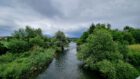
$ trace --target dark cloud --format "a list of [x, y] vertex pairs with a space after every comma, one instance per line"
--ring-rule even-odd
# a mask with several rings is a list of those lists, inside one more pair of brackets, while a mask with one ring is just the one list
[[38, 28], [38, 27], [42, 28], [45, 34], [49, 34], [51, 35], [58, 30], [61, 30], [65, 32], [68, 36], [79, 36], [84, 30], [88, 28], [90, 23], [94, 22], [95, 23], [108, 23], [112, 24], [112, 28], [117, 28], [121, 29], [122, 27], [126, 25], [130, 25], [135, 27], [140, 28], [140, 8], [139, 10], [140, 4], [140, 0], [0, 0], [0, 35], [4, 35], [8, 34], [15, 29], [11, 29], [14, 28], [25, 27], [25, 25], [30, 25], [34, 27], [34, 28]]
[[20, 1], [26, 4], [32, 8], [36, 11], [42, 14], [43, 15], [51, 18], [55, 16], [55, 15], [59, 15], [60, 14], [58, 10], [54, 7], [52, 5], [51, 0], [22, 0]]

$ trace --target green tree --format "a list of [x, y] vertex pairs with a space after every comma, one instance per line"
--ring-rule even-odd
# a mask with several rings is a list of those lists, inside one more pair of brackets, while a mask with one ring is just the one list
[[133, 36], [130, 32], [124, 32], [123, 35], [123, 40], [129, 43], [129, 44], [133, 44], [135, 40]]
[[39, 36], [37, 36], [33, 38], [30, 38], [29, 42], [31, 46], [38, 46], [43, 47], [45, 42], [44, 43], [44, 39]]
[[136, 43], [140, 43], [140, 29], [136, 29], [132, 31], [131, 32], [134, 38]]
[[64, 33], [60, 31], [58, 31], [57, 33], [56, 31], [55, 37], [57, 45], [57, 46], [61, 47], [62, 52], [64, 49], [64, 45], [65, 47], [68, 43], [68, 41]]
[[30, 38], [33, 38], [37, 36], [43, 36], [42, 31], [40, 28], [36, 29], [29, 27], [31, 26], [26, 26], [26, 28], [25, 29], [21, 28], [20, 29], [15, 31], [12, 35], [14, 37], [18, 39], [28, 40], [28, 42]]
[[91, 34], [92, 34], [94, 30], [94, 29], [97, 27], [93, 24], [92, 23], [88, 31], [90, 35]]
[[26, 41], [17, 39], [13, 39], [8, 42], [8, 46], [7, 46], [10, 51], [10, 52], [15, 53], [19, 53], [24, 52], [28, 50], [29, 50], [29, 45]]
[[111, 35], [109, 32], [103, 29], [99, 29], [95, 30], [95, 33], [89, 36], [88, 41], [86, 46], [88, 47], [84, 48], [81, 48], [81, 49], [78, 54], [78, 55], [83, 56], [78, 58], [84, 58], [85, 62], [88, 65], [92, 67], [93, 67], [93, 65], [97, 62], [101, 61], [105, 59], [112, 61], [117, 61], [118, 59], [122, 59], [122, 56], [117, 49], [118, 49], [117, 46], [117, 44], [115, 44]]
[[4, 43], [3, 45], [0, 41], [0, 55], [5, 53], [9, 50], [4, 46]]

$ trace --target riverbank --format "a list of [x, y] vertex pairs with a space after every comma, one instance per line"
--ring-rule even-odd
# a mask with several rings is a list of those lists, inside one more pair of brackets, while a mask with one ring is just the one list
[[43, 69], [52, 61], [55, 51], [53, 48], [50, 48], [44, 49], [40, 47], [37, 47], [36, 49], [26, 52], [17, 54], [9, 53], [3, 54], [5, 55], [0, 56], [0, 78], [9, 79], [9, 78], [12, 79], [28, 79], [32, 78], [38, 74]]
[[63, 52], [65, 53], [56, 53], [58, 54], [53, 60], [45, 71], [40, 74], [39, 75], [37, 78], [38, 79], [101, 79], [103, 78], [99, 78], [98, 75], [97, 75], [94, 73], [90, 71], [83, 68], [81, 64], [83, 63], [77, 59], [76, 55], [77, 51], [77, 47], [76, 43], [72, 42], [68, 45], [70, 46], [66, 49], [69, 49]]

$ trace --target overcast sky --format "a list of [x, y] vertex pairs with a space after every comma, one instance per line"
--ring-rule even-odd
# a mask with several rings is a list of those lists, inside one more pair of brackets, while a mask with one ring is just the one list
[[9, 35], [15, 30], [19, 28], [23, 28], [27, 25], [31, 26], [35, 28], [39, 28], [38, 27], [42, 29], [44, 34], [51, 35], [53, 35], [56, 31], [60, 30], [65, 32], [67, 36], [76, 37], [80, 36], [83, 31], [87, 30], [87, 29], [91, 23], [110, 23], [112, 26], [112, 28], [118, 28], [120, 29], [124, 27], [122, 26], [129, 25], [135, 27], [140, 28], [140, 0], [0, 0], [0, 36]]

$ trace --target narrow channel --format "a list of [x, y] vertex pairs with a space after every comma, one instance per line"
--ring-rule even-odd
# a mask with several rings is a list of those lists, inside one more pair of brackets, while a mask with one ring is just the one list
[[76, 56], [77, 50], [76, 51], [77, 46], [76, 43], [72, 42], [69, 45], [68, 50], [63, 53], [60, 54], [60, 55], [53, 59], [52, 63], [49, 66], [46, 70], [37, 77], [37, 79], [98, 79], [100, 78], [96, 78], [98, 77], [92, 73], [89, 72], [80, 67], [80, 66], [82, 62], [79, 61]]

